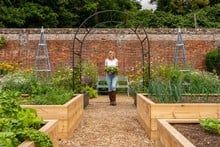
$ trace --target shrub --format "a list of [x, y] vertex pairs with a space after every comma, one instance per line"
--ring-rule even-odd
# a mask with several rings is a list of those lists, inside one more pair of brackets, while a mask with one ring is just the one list
[[65, 88], [68, 89], [72, 89], [73, 84], [72, 79], [73, 77], [72, 76], [73, 70], [71, 68], [67, 67], [59, 67], [55, 72], [54, 70], [53, 75], [52, 77], [54, 86], [59, 87]]
[[187, 92], [190, 93], [201, 93], [205, 94], [216, 93], [220, 93], [220, 82], [218, 78], [212, 74], [207, 72], [196, 71], [192, 71], [190, 75], [191, 77], [191, 82], [189, 88]]
[[142, 93], [143, 91], [147, 91], [145, 90], [144, 89], [143, 82], [142, 81], [144, 80], [140, 80], [138, 77], [137, 79], [133, 79], [133, 80], [129, 82], [130, 90], [130, 95], [133, 97], [137, 96], [136, 95], [136, 93]]
[[218, 49], [216, 49], [212, 51], [207, 53], [206, 56], [206, 63], [205, 61], [207, 71], [211, 72], [216, 71], [219, 76], [220, 74], [220, 64], [219, 66], [220, 62], [219, 64], [220, 60], [219, 62], [220, 54], [219, 56], [220, 52], [219, 54]]
[[22, 93], [32, 94], [32, 87], [35, 82], [36, 84], [36, 77], [33, 76], [32, 72], [28, 71], [15, 71], [17, 72], [12, 72], [6, 75], [2, 78], [1, 87], [2, 90], [7, 90], [18, 91]]
[[96, 84], [98, 74], [98, 70], [96, 65], [90, 62], [84, 62], [82, 65], [82, 79], [81, 84], [84, 86], [89, 85], [87, 86], [94, 87], [96, 86]]

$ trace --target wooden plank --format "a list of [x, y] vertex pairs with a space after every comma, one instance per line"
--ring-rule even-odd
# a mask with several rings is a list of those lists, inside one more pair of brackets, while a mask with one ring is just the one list
[[165, 146], [169, 147], [167, 146], [184, 147], [196, 147], [187, 139], [173, 127], [165, 120], [163, 119], [158, 119], [157, 124], [158, 122], [158, 130], [160, 133], [159, 138], [158, 136], [159, 140], [160, 143], [157, 144], [160, 144], [161, 146]]

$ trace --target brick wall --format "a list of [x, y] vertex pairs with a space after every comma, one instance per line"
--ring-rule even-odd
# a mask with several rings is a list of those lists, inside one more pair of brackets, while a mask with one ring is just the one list
[[[119, 61], [120, 69], [120, 74], [138, 74], [142, 66], [142, 54], [141, 45], [135, 33], [130, 30], [132, 29], [93, 29], [86, 37], [82, 49], [82, 60], [92, 62], [97, 65], [100, 74], [104, 74], [103, 70], [104, 68], [104, 60], [109, 50], [114, 50]], [[4, 61], [15, 64], [20, 67], [25, 68], [30, 68], [34, 66], [35, 54], [38, 47], [38, 43], [40, 36], [40, 29], [0, 29], [0, 36], [4, 36], [7, 41], [7, 45], [0, 49], [0, 62]], [[187, 62], [193, 67], [201, 70], [205, 70], [205, 57], [206, 53], [219, 46], [220, 36], [220, 29], [182, 29], [182, 36], [185, 43]], [[49, 52], [51, 67], [54, 69], [59, 66], [67, 65], [71, 66], [72, 58], [73, 39], [77, 29], [55, 29], [45, 28], [45, 37], [47, 41], [47, 47]], [[173, 65], [175, 46], [177, 38], [177, 29], [161, 29], [145, 28], [149, 39], [151, 55], [151, 64], [153, 68], [156, 66], [163, 64]], [[82, 39], [86, 30], [81, 29], [76, 37]], [[141, 29], [137, 31], [141, 39], [144, 39], [145, 35]], [[79, 43], [75, 43], [75, 47], [76, 51], [79, 50]], [[147, 42], [144, 43], [144, 48], [148, 48]], [[28, 42], [24, 41], [26, 37]]]

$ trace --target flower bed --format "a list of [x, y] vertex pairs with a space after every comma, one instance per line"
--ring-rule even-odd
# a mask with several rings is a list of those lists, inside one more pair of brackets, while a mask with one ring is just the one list
[[157, 124], [157, 119], [162, 119], [160, 118], [169, 119], [179, 118], [177, 119], [189, 118], [194, 119], [211, 117], [216, 118], [220, 118], [220, 104], [218, 103], [155, 103], [151, 100], [147, 94], [137, 94], [137, 107], [138, 119], [140, 123], [143, 127], [147, 133], [151, 140], [157, 140], [158, 136], [157, 131], [158, 133]]
[[[56, 120], [45, 120], [45, 122], [48, 122], [42, 127], [40, 128], [42, 129], [38, 129], [42, 132], [43, 132], [49, 136], [53, 144], [53, 147], [58, 147], [58, 139], [57, 137], [58, 133], [57, 135], [58, 121]], [[34, 147], [37, 145], [32, 141], [25, 141], [22, 143], [17, 147]]]
[[63, 105], [22, 105], [22, 107], [29, 107], [33, 108], [37, 110], [37, 114], [43, 118], [44, 119], [57, 119], [58, 121], [58, 139], [63, 139], [67, 138], [71, 135], [75, 128], [77, 128], [78, 125], [82, 118], [83, 112], [84, 111], [83, 106], [83, 99], [84, 95], [83, 94], [79, 94], [75, 96], [69, 101]]

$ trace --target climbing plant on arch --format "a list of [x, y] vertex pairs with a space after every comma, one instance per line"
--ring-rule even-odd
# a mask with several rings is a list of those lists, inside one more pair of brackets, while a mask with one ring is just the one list
[[129, 13], [116, 10], [103, 10], [105, 11], [100, 11], [95, 13], [91, 15], [82, 22], [75, 32], [73, 40], [72, 53], [73, 79], [72, 77], [73, 83], [73, 91], [75, 88], [75, 82], [76, 78], [80, 78], [81, 80], [81, 71], [79, 77], [78, 77], [74, 74], [74, 70], [78, 69], [78, 70], [82, 71], [82, 54], [83, 46], [88, 35], [89, 34], [93, 33], [94, 28], [107, 28], [105, 27], [114, 28], [128, 28], [128, 30], [133, 32], [136, 36], [140, 44], [140, 48], [142, 56], [142, 67], [143, 73], [145, 73], [143, 76], [143, 83], [146, 84], [149, 82], [150, 76], [150, 45], [146, 30], [145, 29], [142, 25], [140, 21], [136, 20], [135, 17], [130, 14]]

